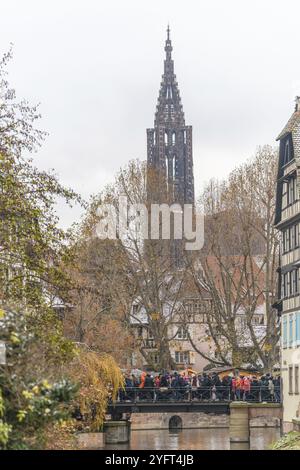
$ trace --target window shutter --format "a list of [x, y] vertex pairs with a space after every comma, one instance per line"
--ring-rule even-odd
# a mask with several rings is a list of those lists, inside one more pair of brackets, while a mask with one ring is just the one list
[[283, 348], [286, 348], [287, 346], [287, 319], [286, 315], [284, 315], [282, 321], [282, 344]]
[[300, 312], [297, 312], [296, 315], [295, 336], [295, 340], [296, 346], [299, 346], [300, 344]]
[[293, 334], [293, 324], [294, 316], [295, 315], [291, 314], [289, 316], [289, 347], [292, 348], [293, 346], [293, 339], [294, 341]]

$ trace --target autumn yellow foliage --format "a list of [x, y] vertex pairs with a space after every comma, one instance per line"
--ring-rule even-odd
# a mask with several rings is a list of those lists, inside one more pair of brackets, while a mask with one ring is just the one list
[[91, 351], [82, 351], [72, 363], [70, 373], [73, 380], [80, 384], [80, 389], [78, 394], [77, 403], [81, 413], [84, 418], [84, 424], [91, 431], [99, 431], [104, 421], [107, 405], [109, 400], [115, 401], [119, 389], [123, 387], [124, 379], [121, 371], [113, 357], [106, 354], [101, 354]]

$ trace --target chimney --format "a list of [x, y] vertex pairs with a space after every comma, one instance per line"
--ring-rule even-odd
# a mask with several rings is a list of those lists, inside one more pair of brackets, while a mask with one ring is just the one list
[[295, 112], [300, 111], [300, 96], [296, 96], [295, 100], [296, 104], [295, 107]]

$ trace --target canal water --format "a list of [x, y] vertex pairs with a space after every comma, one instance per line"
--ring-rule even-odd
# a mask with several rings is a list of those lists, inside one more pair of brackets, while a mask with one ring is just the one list
[[229, 429], [211, 428], [206, 429], [185, 429], [178, 431], [160, 430], [162, 429], [152, 430], [133, 430], [131, 433], [131, 439], [130, 443], [126, 444], [106, 445], [105, 449], [123, 450], [121, 449], [142, 450], [234, 450], [245, 450], [249, 449], [256, 450], [265, 450], [269, 448], [273, 442], [279, 439], [280, 435], [279, 429], [273, 428], [259, 428], [251, 429], [250, 445], [246, 443], [239, 443], [231, 444], [229, 440]]

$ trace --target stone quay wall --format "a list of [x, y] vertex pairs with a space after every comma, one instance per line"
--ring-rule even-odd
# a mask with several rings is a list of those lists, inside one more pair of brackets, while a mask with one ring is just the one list
[[197, 413], [186, 412], [176, 413], [162, 412], [164, 413], [131, 413], [131, 430], [154, 429], [169, 429], [169, 421], [174, 416], [180, 417], [182, 421], [182, 429], [203, 428], [229, 428], [229, 415], [224, 414], [218, 415], [202, 413], [197, 412]]

